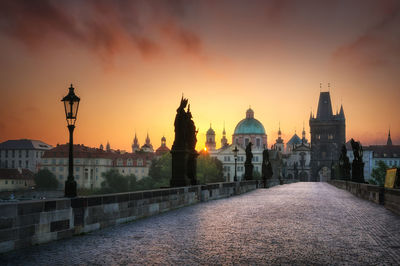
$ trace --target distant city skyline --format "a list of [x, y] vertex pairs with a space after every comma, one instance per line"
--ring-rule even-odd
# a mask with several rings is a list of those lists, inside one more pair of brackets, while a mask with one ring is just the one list
[[304, 125], [309, 139], [308, 121], [311, 111], [316, 112], [320, 90], [327, 91], [329, 82], [334, 112], [343, 104], [346, 117], [346, 138], [360, 140], [363, 145], [386, 143], [388, 130], [390, 126], [393, 143], [400, 143], [400, 52], [398, 48], [400, 41], [400, 2], [387, 0], [379, 1], [290, 1], [148, 1], [122, 2], [72, 1], [68, 2], [42, 1], [17, 1], [0, 2], [0, 78], [2, 82], [0, 92], [0, 141], [24, 138], [40, 140], [52, 145], [68, 143], [68, 133], [61, 98], [67, 94], [70, 83], [74, 85], [76, 94], [82, 98], [74, 135], [74, 142], [94, 147], [110, 143], [112, 148], [130, 151], [135, 132], [142, 146], [148, 133], [154, 148], [160, 147], [162, 135], [167, 138], [167, 146], [171, 147], [174, 136], [173, 120], [182, 94], [189, 99], [194, 121], [199, 130], [197, 149], [204, 148], [206, 132], [211, 122], [219, 147], [224, 123], [229, 143], [235, 126], [244, 116], [249, 106], [254, 110], [256, 118], [262, 122], [268, 136], [268, 147], [274, 144], [280, 122], [283, 137], [286, 143], [296, 131], [300, 134]]

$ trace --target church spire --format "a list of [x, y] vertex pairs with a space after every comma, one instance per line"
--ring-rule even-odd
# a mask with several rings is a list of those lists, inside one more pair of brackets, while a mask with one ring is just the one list
[[343, 105], [341, 104], [339, 115], [340, 120], [341, 119], [345, 119], [344, 110], [343, 109]]
[[132, 153], [134, 153], [136, 151], [140, 150], [140, 148], [138, 140], [136, 133], [135, 131], [135, 135], [132, 146]]
[[391, 135], [390, 132], [390, 127], [389, 129], [387, 143], [387, 145], [390, 146], [392, 145]]
[[331, 119], [333, 114], [332, 111], [332, 107], [330, 95], [330, 94], [329, 90], [328, 92], [320, 92], [320, 96], [319, 100], [317, 113], [316, 118], [316, 119], [321, 120], [329, 120]]
[[280, 138], [282, 133], [281, 134], [280, 122], [279, 120], [279, 124], [278, 135], [279, 139]]
[[228, 144], [226, 136], [225, 125], [225, 121], [224, 124], [222, 135], [223, 135], [221, 141], [221, 147], [224, 147], [228, 145]]
[[149, 145], [151, 144], [150, 141], [149, 135], [147, 131], [147, 136], [145, 142], [148, 146]]

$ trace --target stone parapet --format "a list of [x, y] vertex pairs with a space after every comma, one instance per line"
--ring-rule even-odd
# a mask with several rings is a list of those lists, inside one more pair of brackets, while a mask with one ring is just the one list
[[339, 180], [329, 180], [328, 183], [341, 189], [347, 190], [358, 197], [380, 204], [384, 205], [388, 209], [397, 214], [400, 215], [400, 189], [388, 189], [374, 185], [359, 183], [349, 181]]
[[0, 203], [0, 254], [9, 251], [29, 246], [66, 238], [111, 226], [132, 221], [145, 217], [201, 202], [228, 197], [245, 193], [261, 186], [260, 181], [244, 181], [238, 182], [218, 183], [186, 187], [171, 188], [134, 192], [90, 196], [82, 197], [41, 200], [6, 203]]

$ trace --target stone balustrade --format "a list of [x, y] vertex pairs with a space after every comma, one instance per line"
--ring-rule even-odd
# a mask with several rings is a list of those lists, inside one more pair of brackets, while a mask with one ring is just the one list
[[218, 183], [187, 187], [171, 188], [134, 192], [79, 197], [70, 199], [66, 198], [6, 203], [0, 203], [0, 253], [29, 246], [66, 238], [111, 226], [132, 221], [174, 209], [206, 201], [242, 194], [260, 187], [260, 181], [244, 181], [240, 182]]
[[400, 189], [388, 189], [374, 185], [353, 182], [341, 180], [332, 180], [327, 182], [337, 187], [348, 191], [358, 197], [383, 205], [388, 209], [399, 215], [400, 215]]

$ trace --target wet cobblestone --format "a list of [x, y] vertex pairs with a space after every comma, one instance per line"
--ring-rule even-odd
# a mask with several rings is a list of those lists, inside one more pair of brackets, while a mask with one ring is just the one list
[[326, 264], [335, 265], [352, 264], [369, 265], [373, 264], [400, 265], [400, 217], [387, 210], [382, 206], [357, 198], [346, 191], [338, 189], [326, 183], [296, 183], [265, 189], [260, 189], [240, 196], [203, 203], [171, 211], [167, 213], [65, 240], [50, 243], [0, 255], [0, 264], [5, 265], [136, 265], [141, 264], [161, 265], [172, 264], [176, 265], [243, 264], [298, 264], [317, 265]]

